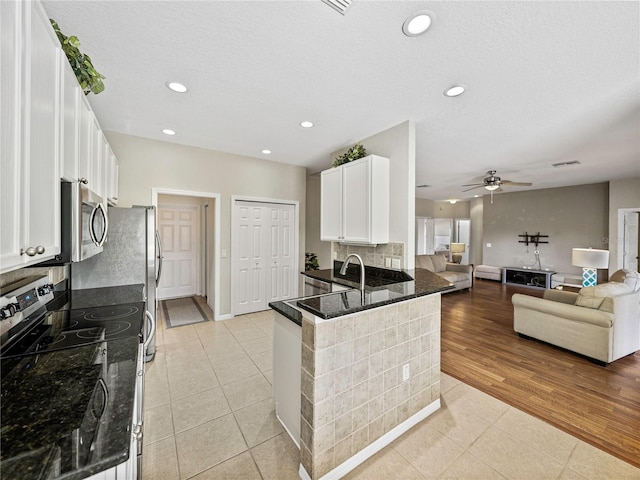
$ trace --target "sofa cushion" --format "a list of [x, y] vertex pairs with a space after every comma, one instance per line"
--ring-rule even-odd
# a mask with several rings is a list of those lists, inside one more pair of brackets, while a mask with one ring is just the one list
[[416, 263], [419, 268], [422, 268], [430, 271], [433, 272], [434, 270], [433, 264], [430, 255], [418, 255], [414, 258], [416, 258]]
[[468, 273], [457, 272], [451, 271], [443, 271], [438, 273], [438, 275], [443, 278], [452, 283], [462, 282], [471, 279]]
[[441, 254], [436, 254], [431, 257], [434, 269], [433, 272], [437, 273], [444, 272], [446, 268], [446, 259], [445, 255]]
[[575, 305], [588, 308], [599, 309], [605, 299], [604, 297], [597, 297], [579, 294], [576, 300]]
[[629, 286], [623, 283], [617, 282], [609, 282], [590, 287], [585, 287], [580, 290], [580, 295], [592, 297], [613, 297], [634, 292], [633, 289]]

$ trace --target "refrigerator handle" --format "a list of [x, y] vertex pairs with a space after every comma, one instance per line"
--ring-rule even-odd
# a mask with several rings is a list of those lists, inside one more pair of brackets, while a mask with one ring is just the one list
[[160, 242], [159, 232], [156, 230], [155, 234], [156, 240], [157, 249], [156, 254], [158, 261], [158, 270], [156, 278], [156, 285], [158, 285], [160, 281], [162, 270], [163, 258], [161, 240]]
[[145, 340], [143, 345], [146, 353], [146, 349], [148, 348], [152, 341], [155, 336], [156, 330], [156, 321], [149, 311], [145, 311], [145, 315], [146, 319], [150, 321], [150, 323], [151, 327], [147, 337]]

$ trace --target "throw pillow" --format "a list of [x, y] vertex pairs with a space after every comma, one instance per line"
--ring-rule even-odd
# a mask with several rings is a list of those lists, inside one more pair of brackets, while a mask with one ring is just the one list
[[596, 297], [583, 295], [579, 294], [574, 305], [594, 309], [598, 309], [603, 302], [605, 298], [603, 297]]
[[431, 257], [434, 267], [434, 272], [441, 272], [445, 271], [446, 267], [446, 257], [442, 254], [436, 254]]
[[618, 282], [623, 283], [627, 285], [632, 288], [634, 292], [640, 291], [640, 273], [631, 270], [625, 269], [620, 269], [611, 275], [610, 280], [612, 282]]

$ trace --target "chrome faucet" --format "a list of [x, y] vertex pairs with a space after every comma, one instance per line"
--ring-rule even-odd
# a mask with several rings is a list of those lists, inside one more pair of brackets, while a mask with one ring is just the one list
[[365, 284], [365, 267], [362, 259], [357, 253], [348, 255], [339, 272], [341, 275], [345, 275], [349, 263], [352, 257], [355, 257], [359, 261], [360, 265], [360, 289], [364, 294]]

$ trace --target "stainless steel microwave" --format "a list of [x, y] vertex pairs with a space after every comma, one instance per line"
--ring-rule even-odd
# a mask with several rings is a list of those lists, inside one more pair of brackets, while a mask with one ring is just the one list
[[107, 238], [108, 224], [107, 209], [102, 197], [88, 189], [82, 181], [74, 182], [62, 182], [61, 187], [61, 254], [52, 260], [37, 265], [59, 265], [71, 262], [78, 262], [91, 257], [103, 251], [103, 246]]

